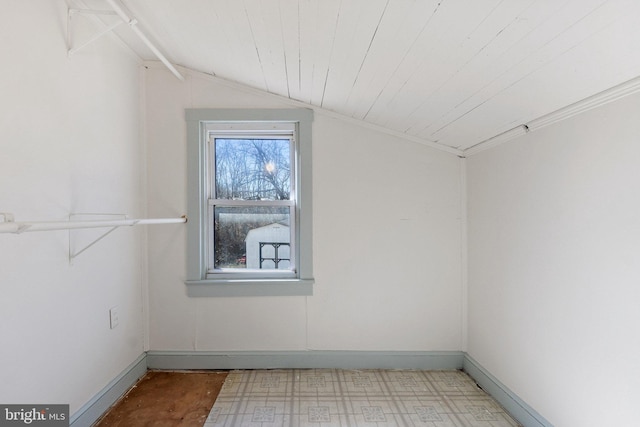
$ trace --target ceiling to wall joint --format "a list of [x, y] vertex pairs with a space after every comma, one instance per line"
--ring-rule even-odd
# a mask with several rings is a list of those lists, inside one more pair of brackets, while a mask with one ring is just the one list
[[515, 127], [464, 150], [465, 155], [472, 155], [476, 153], [496, 146], [514, 139], [525, 134], [570, 118], [574, 116], [633, 94], [640, 91], [640, 76], [639, 76], [628, 81], [557, 110], [553, 112], [537, 118], [527, 123]]

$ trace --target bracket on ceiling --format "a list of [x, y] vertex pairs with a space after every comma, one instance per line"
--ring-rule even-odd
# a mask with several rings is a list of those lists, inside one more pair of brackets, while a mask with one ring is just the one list
[[[102, 37], [102, 36], [111, 32], [124, 23], [127, 23], [130, 28], [138, 37], [153, 53], [179, 80], [184, 81], [184, 77], [169, 61], [162, 53], [137, 26], [138, 22], [136, 18], [128, 16], [127, 12], [114, 0], [106, 0], [111, 6], [113, 10], [101, 10], [72, 8], [68, 9], [67, 22], [67, 38], [68, 56], [70, 57], [78, 51]], [[120, 20], [108, 26], [94, 35], [78, 46], [73, 46], [72, 27], [73, 18], [76, 14], [91, 15], [97, 17], [111, 15], [120, 17]]]

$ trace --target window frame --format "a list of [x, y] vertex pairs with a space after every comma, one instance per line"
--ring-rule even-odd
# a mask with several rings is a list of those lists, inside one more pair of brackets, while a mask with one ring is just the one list
[[[208, 216], [207, 226], [208, 230], [207, 263], [208, 265], [206, 279], [246, 279], [250, 278], [265, 279], [289, 279], [296, 278], [297, 262], [296, 244], [297, 192], [296, 178], [298, 174], [297, 155], [299, 150], [296, 138], [296, 125], [292, 123], [276, 122], [255, 122], [241, 123], [217, 122], [206, 122], [202, 124], [205, 133], [202, 137], [207, 139], [208, 174], [207, 178]], [[285, 271], [220, 269], [215, 267], [215, 258], [214, 229], [210, 226], [216, 207], [257, 207], [259, 206], [288, 208], [290, 221], [290, 246], [293, 250], [293, 268]], [[268, 139], [287, 140], [289, 145], [290, 179], [290, 195], [288, 200], [235, 200], [218, 198], [215, 189], [216, 156], [215, 149], [215, 143], [217, 139], [267, 140]]]
[[[187, 129], [187, 193], [188, 197], [187, 248], [187, 277], [185, 281], [188, 296], [251, 296], [284, 295], [312, 295], [313, 278], [312, 245], [311, 125], [313, 118], [313, 111], [309, 109], [186, 109], [185, 114]], [[295, 261], [295, 271], [285, 274], [270, 272], [253, 272], [209, 273], [209, 247], [211, 234], [208, 226], [210, 186], [212, 182], [209, 175], [211, 158], [208, 147], [210, 131], [217, 128], [238, 128], [230, 132], [245, 135], [258, 128], [263, 136], [265, 127], [277, 128], [278, 124], [293, 125], [295, 172], [291, 190], [294, 203], [294, 212], [291, 247]]]

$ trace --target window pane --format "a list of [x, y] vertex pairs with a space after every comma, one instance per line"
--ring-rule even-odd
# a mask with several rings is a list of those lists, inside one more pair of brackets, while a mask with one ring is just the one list
[[215, 190], [217, 199], [258, 200], [289, 200], [291, 191], [290, 146], [290, 139], [241, 139], [215, 138]]
[[214, 211], [214, 268], [263, 269], [291, 269], [290, 250], [290, 207], [223, 207], [215, 206]]

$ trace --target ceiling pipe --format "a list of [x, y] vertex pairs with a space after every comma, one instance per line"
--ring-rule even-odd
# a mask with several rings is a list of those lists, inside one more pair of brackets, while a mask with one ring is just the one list
[[478, 143], [464, 150], [462, 154], [466, 157], [496, 146], [528, 133], [564, 120], [590, 110], [633, 94], [640, 92], [640, 75], [615, 86], [573, 103], [547, 114], [515, 127]]
[[518, 137], [528, 133], [530, 129], [527, 125], [523, 124], [510, 129], [490, 138], [480, 142], [468, 148], [463, 151], [463, 156], [466, 157], [499, 145]]
[[185, 81], [184, 77], [153, 44], [139, 28], [137, 27], [138, 21], [134, 18], [129, 17], [122, 7], [118, 3], [116, 0], [107, 0], [116, 13], [122, 20], [128, 24], [133, 31], [166, 67], [180, 80]]

